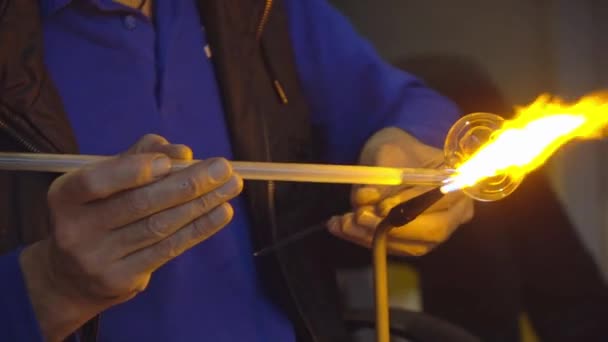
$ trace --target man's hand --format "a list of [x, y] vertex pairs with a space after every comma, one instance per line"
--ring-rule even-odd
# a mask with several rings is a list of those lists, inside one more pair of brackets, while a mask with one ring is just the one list
[[[403, 227], [395, 229], [389, 232], [388, 247], [389, 253], [396, 255], [423, 255], [448, 238], [459, 225], [471, 219], [473, 214], [473, 201], [461, 193], [455, 192], [447, 195], [415, 220]], [[375, 228], [392, 207], [431, 189], [419, 186], [398, 188], [390, 187], [356, 186], [352, 193], [353, 212], [342, 216], [332, 218], [328, 224], [330, 232], [337, 236], [363, 246], [370, 248]], [[442, 151], [422, 143], [398, 128], [387, 128], [376, 133], [366, 144], [361, 155], [360, 164], [392, 167], [433, 168], [440, 167], [444, 159]]]
[[152, 273], [162, 265], [214, 234], [231, 220], [234, 211], [228, 202], [242, 191], [242, 180], [232, 172], [230, 164], [225, 159], [214, 159], [201, 162], [178, 172], [169, 174], [172, 159], [192, 159], [192, 152], [186, 146], [169, 144], [162, 137], [148, 135], [126, 153], [60, 177], [51, 186], [48, 196], [53, 229], [49, 238], [27, 247], [21, 255], [21, 264], [32, 303], [44, 335], [50, 341], [62, 340], [96, 314], [111, 306], [128, 300], [146, 288]]

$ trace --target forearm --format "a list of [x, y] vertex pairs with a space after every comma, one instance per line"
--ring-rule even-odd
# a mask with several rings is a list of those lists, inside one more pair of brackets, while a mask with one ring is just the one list
[[23, 276], [24, 284], [30, 301], [22, 305], [31, 305], [41, 335], [49, 342], [62, 341], [77, 330], [87, 321], [101, 310], [100, 306], [95, 306], [83, 301], [78, 301], [68, 295], [68, 291], [55, 282], [50, 271], [50, 260], [44, 247], [47, 241], [41, 241], [23, 249], [19, 257], [19, 262]]
[[1, 281], [0, 302], [0, 328], [2, 340], [13, 341], [42, 341], [44, 340], [31, 305], [19, 263], [20, 250], [16, 250], [0, 256], [0, 277]]

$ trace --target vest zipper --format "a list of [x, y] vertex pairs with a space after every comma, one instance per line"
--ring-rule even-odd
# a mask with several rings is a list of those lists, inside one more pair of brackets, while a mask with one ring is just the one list
[[272, 83], [273, 88], [278, 97], [279, 102], [285, 105], [289, 103], [287, 95], [281, 83], [278, 79], [277, 74], [272, 65], [269, 58], [266, 50], [263, 43], [261, 43], [261, 47], [262, 59], [264, 64]]
[[[278, 225], [276, 220], [275, 193], [276, 188], [274, 181], [267, 181], [268, 207], [268, 211], [270, 223], [273, 231], [274, 236], [278, 230]], [[309, 321], [304, 314], [292, 287], [287, 284], [288, 291], [293, 300], [300, 317], [304, 324], [313, 341], [318, 341], [318, 338], [314, 335], [312, 327]], [[271, 161], [270, 139], [269, 139], [266, 115], [262, 115], [262, 127], [265, 146], [265, 152], [267, 161]], [[286, 271], [284, 264], [279, 260], [278, 262], [282, 272], [285, 277]]]
[[[265, 0], [264, 10], [256, 32], [256, 38], [260, 44], [262, 57], [263, 62], [268, 72], [274, 89], [279, 99], [282, 104], [288, 104], [288, 98], [284, 89], [277, 77], [274, 69], [271, 63], [267, 52], [261, 39], [265, 27], [268, 21], [274, 2], [273, 0]], [[276, 219], [275, 194], [276, 187], [273, 181], [267, 181], [268, 207], [268, 211], [270, 223], [273, 231], [273, 236], [278, 231], [278, 227]], [[287, 285], [289, 293], [293, 300], [297, 310], [305, 326], [313, 341], [318, 341], [318, 338], [313, 334], [313, 330], [309, 321], [305, 316], [302, 310], [294, 291], [291, 286]], [[271, 162], [272, 158], [270, 147], [270, 139], [269, 139], [266, 115], [262, 115], [262, 124], [265, 147], [266, 160]], [[284, 264], [279, 259], [278, 263], [284, 276], [286, 272]]]
[[265, 4], [263, 12], [262, 17], [258, 25], [256, 32], [256, 38], [258, 41], [260, 40], [266, 24], [267, 24], [269, 16], [271, 12], [274, 2], [273, 0], [265, 0]]
[[272, 10], [274, 2], [273, 0], [265, 0], [265, 4], [262, 16], [259, 22], [256, 32], [256, 39], [261, 45], [262, 57], [266, 68], [271, 78], [272, 85], [278, 97], [279, 101], [283, 104], [288, 104], [288, 98], [286, 93], [281, 83], [278, 79], [277, 74], [270, 62], [269, 58], [263, 43], [261, 40], [263, 32], [265, 27], [268, 22], [270, 14]]
[[42, 149], [38, 148], [35, 144], [30, 141], [22, 136], [17, 132], [6, 124], [4, 121], [0, 120], [0, 129], [4, 131], [11, 137], [19, 144], [27, 150], [27, 151], [37, 153], [41, 153]]

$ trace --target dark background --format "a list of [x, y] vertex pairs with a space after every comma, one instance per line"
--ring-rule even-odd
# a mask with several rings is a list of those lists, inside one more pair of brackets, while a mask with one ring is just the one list
[[[575, 98], [596, 89], [608, 88], [608, 1], [596, 0], [559, 1], [535, 0], [331, 0], [351, 21], [361, 34], [371, 41], [381, 55], [392, 63], [409, 56], [429, 53], [461, 56], [471, 60], [487, 71], [508, 101], [516, 106], [528, 104], [541, 93], [548, 92], [570, 99]], [[550, 161], [554, 184], [587, 246], [604, 270], [608, 270], [608, 236], [606, 228], [608, 224], [608, 182], [601, 177], [608, 174], [608, 148], [605, 142], [585, 142], [571, 145]]]

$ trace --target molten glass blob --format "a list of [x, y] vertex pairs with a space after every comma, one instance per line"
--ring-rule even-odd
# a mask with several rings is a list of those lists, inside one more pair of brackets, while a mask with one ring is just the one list
[[[445, 159], [446, 167], [456, 169], [467, 160], [484, 145], [492, 139], [494, 133], [500, 129], [505, 121], [498, 115], [487, 113], [472, 113], [463, 117], [452, 126], [447, 136], [444, 147]], [[463, 192], [474, 199], [481, 201], [493, 201], [501, 199], [511, 194], [521, 183], [523, 179], [523, 173], [510, 172], [483, 179], [472, 186], [463, 188]]]

